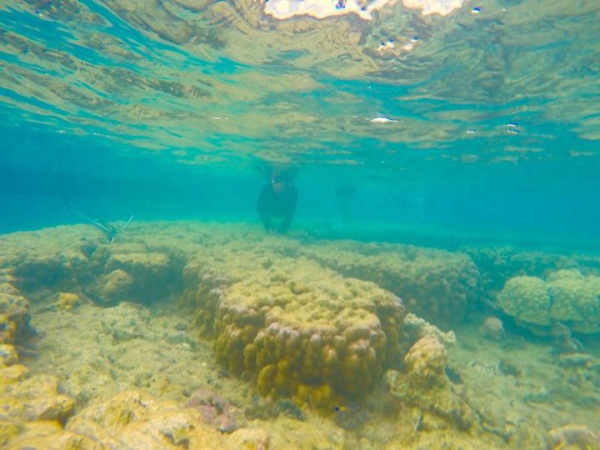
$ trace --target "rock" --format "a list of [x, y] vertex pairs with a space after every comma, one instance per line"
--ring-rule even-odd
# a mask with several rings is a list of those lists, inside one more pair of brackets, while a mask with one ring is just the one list
[[126, 299], [130, 293], [133, 287], [134, 281], [133, 277], [127, 272], [121, 269], [117, 269], [101, 277], [98, 282], [97, 293], [97, 298], [104, 304], [113, 304]]
[[497, 341], [502, 340], [505, 334], [504, 326], [502, 322], [499, 318], [491, 316], [487, 318], [478, 330], [480, 335], [488, 339]]
[[429, 429], [450, 428], [457, 427], [462, 430], [470, 429], [477, 424], [476, 414], [470, 406], [463, 386], [452, 384], [446, 374], [447, 353], [442, 344], [434, 338], [426, 337], [416, 342], [405, 357], [405, 369], [404, 373], [393, 370], [387, 371], [384, 377], [392, 395], [412, 408], [417, 410], [416, 415], [420, 417], [421, 427]]
[[107, 400], [98, 401], [89, 405], [70, 420], [67, 425], [67, 430], [72, 432], [90, 437], [96, 442], [98, 447], [107, 448], [157, 450], [163, 450], [187, 448], [210, 449], [234, 449], [218, 432], [203, 424], [200, 414], [195, 409], [183, 408], [173, 402], [165, 401], [158, 401], [150, 396], [136, 391], [125, 391]]
[[[76, 450], [93, 450], [97, 448], [96, 444], [91, 438], [64, 430], [59, 422], [55, 421], [36, 421], [22, 424], [18, 426], [11, 424], [14, 428], [6, 435], [6, 444], [11, 444], [5, 448], [23, 449]], [[2, 436], [4, 436], [2, 421], [0, 421], [0, 445], [2, 445]]]
[[74, 411], [74, 399], [58, 393], [58, 380], [55, 376], [39, 375], [28, 378], [22, 367], [17, 365], [12, 372], [12, 376], [4, 378], [0, 386], [0, 404], [5, 405], [2, 412], [9, 417], [25, 421], [44, 420], [50, 420], [65, 421]]
[[23, 334], [27, 329], [30, 321], [29, 302], [15, 287], [8, 283], [0, 283], [0, 343], [11, 344], [15, 343], [19, 335]]
[[80, 299], [78, 294], [67, 292], [60, 292], [58, 295], [57, 302], [58, 308], [63, 311], [70, 311], [76, 307], [80, 305]]
[[19, 361], [19, 357], [13, 345], [4, 344], [0, 344], [0, 367], [5, 366], [9, 366], [15, 364]]
[[192, 395], [187, 405], [199, 411], [202, 417], [204, 422], [217, 430], [224, 433], [231, 433], [238, 429], [245, 421], [242, 411], [220, 396], [215, 392], [205, 389], [200, 389]]
[[234, 448], [239, 449], [268, 450], [269, 446], [269, 437], [266, 431], [260, 428], [250, 429], [244, 427], [233, 432], [230, 436], [229, 440], [232, 444]]
[[548, 434], [548, 442], [550, 450], [600, 450], [600, 434], [583, 425], [571, 424], [550, 430]]

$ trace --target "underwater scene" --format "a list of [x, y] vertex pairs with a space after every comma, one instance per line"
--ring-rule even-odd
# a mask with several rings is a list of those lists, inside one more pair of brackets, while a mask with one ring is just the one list
[[0, 0], [0, 449], [471, 450], [487, 449], [600, 450], [600, 1], [589, 0]]

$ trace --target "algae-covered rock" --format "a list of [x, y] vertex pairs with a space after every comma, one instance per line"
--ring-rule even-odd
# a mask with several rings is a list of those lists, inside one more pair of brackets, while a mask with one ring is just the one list
[[70, 311], [79, 306], [81, 301], [79, 295], [74, 293], [66, 292], [59, 292], [57, 300], [57, 305], [60, 310], [66, 311]]
[[561, 450], [565, 449], [572, 450], [600, 450], [600, 433], [594, 431], [583, 425], [569, 424], [564, 426], [555, 428], [548, 432], [548, 442], [550, 450]]
[[106, 305], [113, 304], [126, 299], [131, 295], [134, 283], [133, 277], [127, 272], [121, 269], [116, 269], [100, 277], [98, 281], [96, 290], [97, 294], [93, 297], [98, 301]]
[[132, 279], [131, 283], [128, 287], [129, 300], [145, 303], [163, 299], [169, 295], [179, 279], [181, 267], [173, 261], [171, 257], [166, 253], [153, 251], [148, 248], [143, 248], [143, 251], [125, 252], [122, 247], [119, 252], [115, 252], [110, 255], [104, 268], [104, 272], [111, 272], [122, 271], [128, 274]]
[[13, 343], [16, 337], [17, 331], [16, 323], [14, 321], [10, 320], [10, 316], [4, 314], [0, 314], [0, 343]]
[[0, 370], [0, 402], [3, 406], [2, 413], [11, 418], [22, 421], [47, 420], [53, 420], [64, 421], [73, 413], [74, 405], [73, 399], [58, 392], [58, 380], [56, 376], [44, 375], [28, 376], [28, 370], [22, 365], [16, 364]]
[[0, 344], [0, 367], [4, 366], [8, 366], [18, 363], [19, 359], [16, 349], [13, 345], [5, 344]]
[[5, 386], [11, 385], [27, 378], [29, 373], [29, 369], [27, 367], [20, 364], [16, 364], [6, 367], [0, 369], [0, 387], [5, 390]]
[[48, 295], [57, 290], [72, 291], [79, 287], [79, 275], [85, 272], [89, 262], [87, 257], [80, 248], [81, 241], [75, 237], [77, 229], [73, 227], [61, 227], [61, 229], [52, 229], [42, 233], [27, 233], [17, 237], [11, 248], [12, 252], [7, 259], [14, 268], [14, 274], [21, 282], [21, 287], [26, 294], [33, 292]]
[[236, 431], [232, 433], [230, 438], [233, 448], [240, 449], [245, 449], [268, 450], [270, 439], [268, 434], [265, 430], [258, 428], [249, 429], [245, 428]]
[[48, 375], [40, 375], [29, 378], [25, 378], [9, 382], [3, 382], [0, 386], [0, 404], [4, 405], [3, 413], [13, 418], [27, 421], [40, 420], [54, 420], [63, 421], [73, 413], [74, 407], [74, 400], [70, 397], [58, 393], [58, 378]]
[[193, 394], [187, 404], [188, 407], [194, 408], [200, 412], [204, 422], [219, 431], [225, 433], [232, 433], [245, 424], [245, 419], [242, 411], [223, 398], [217, 393], [213, 391], [205, 389], [200, 389]]
[[77, 450], [94, 450], [98, 448], [96, 443], [91, 438], [68, 431], [65, 431], [59, 421], [40, 421], [20, 423], [18, 425], [0, 420], [0, 445], [2, 445], [2, 438], [5, 430], [8, 431], [5, 442], [6, 448], [23, 449]]
[[462, 386], [451, 383], [446, 374], [447, 353], [441, 342], [433, 337], [424, 337], [417, 341], [404, 358], [405, 366], [404, 372], [390, 370], [385, 373], [385, 380], [393, 396], [404, 402], [409, 406], [418, 410], [421, 418], [421, 428], [456, 428], [464, 430], [470, 429], [477, 424], [477, 417], [469, 403]]
[[0, 418], [0, 447], [4, 448], [9, 442], [14, 440], [18, 436], [21, 431], [22, 427], [19, 426], [19, 424], [13, 421], [2, 418]]
[[522, 322], [528, 324], [532, 324], [545, 326], [551, 323], [550, 309], [551, 307], [551, 299], [545, 281], [537, 277], [519, 276], [507, 281], [503, 289], [498, 296], [497, 301], [499, 306], [504, 312]]
[[30, 322], [29, 303], [27, 299], [12, 285], [8, 283], [0, 283], [0, 343], [14, 344], [19, 334], [23, 333], [27, 328]]
[[225, 449], [233, 448], [218, 432], [203, 424], [200, 413], [191, 408], [183, 408], [173, 402], [159, 401], [146, 394], [135, 391], [125, 391], [107, 400], [100, 400], [89, 405], [70, 420], [66, 427], [68, 431], [90, 437], [102, 448], [137, 448], [151, 450], [161, 450], [187, 448]]

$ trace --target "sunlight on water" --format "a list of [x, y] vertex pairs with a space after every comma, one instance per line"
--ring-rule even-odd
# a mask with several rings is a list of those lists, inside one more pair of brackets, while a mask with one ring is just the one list
[[[320, 20], [302, 16], [288, 21], [265, 16], [260, 2], [203, 2], [199, 1], [129, 2], [112, 1], [103, 2], [11, 2], [2, 6], [2, 100], [11, 107], [10, 121], [46, 124], [65, 134], [95, 133], [110, 140], [152, 150], [165, 150], [178, 160], [193, 163], [252, 156], [270, 159], [307, 159], [331, 154], [330, 162], [361, 163], [363, 158], [361, 140], [375, 135], [378, 144], [391, 149], [382, 159], [393, 163], [397, 152], [434, 148], [447, 157], [465, 162], [492, 162], [547, 158], [553, 144], [545, 145], [554, 126], [589, 140], [599, 137], [595, 106], [598, 99], [598, 10], [596, 2], [487, 1], [474, 15], [472, 3], [447, 15], [429, 14], [399, 3], [382, 7], [374, 20], [363, 20], [354, 14]], [[373, 120], [382, 117], [392, 119], [384, 123]], [[344, 156], [336, 156], [336, 149], [344, 149]]]

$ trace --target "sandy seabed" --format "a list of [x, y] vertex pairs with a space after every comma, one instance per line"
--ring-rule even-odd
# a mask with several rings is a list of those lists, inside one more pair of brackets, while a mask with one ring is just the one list
[[[299, 234], [286, 237], [265, 236], [258, 227], [243, 224], [134, 223], [110, 245], [93, 227], [79, 225], [0, 236], [0, 315], [3, 319], [0, 401], [0, 444], [7, 448], [98, 448], [397, 449], [475, 449], [486, 448], [571, 449], [600, 449], [597, 424], [600, 411], [600, 369], [597, 334], [573, 337], [574, 347], [566, 349], [553, 335], [535, 335], [492, 306], [499, 282], [529, 269], [532, 276], [564, 264], [566, 256], [494, 249], [496, 273], [479, 263], [490, 251], [481, 249], [454, 253], [399, 245], [320, 241]], [[370, 321], [372, 329], [385, 334], [389, 351], [392, 338], [401, 341], [394, 349], [397, 361], [379, 360], [380, 372], [358, 366], [368, 377], [348, 378], [342, 353], [339, 372], [326, 370], [317, 377], [290, 375], [294, 383], [274, 377], [272, 390], [265, 366], [281, 367], [286, 357], [262, 367], [258, 349], [256, 362], [248, 362], [250, 352], [275, 324], [309, 337], [300, 341], [298, 353], [305, 359], [319, 343], [314, 335], [327, 328], [305, 311], [317, 310], [345, 336], [371, 318], [371, 303], [387, 296], [401, 298], [404, 324], [395, 338], [384, 326], [381, 314]], [[390, 384], [391, 373], [413, 380], [421, 401]], [[438, 342], [438, 357], [420, 353], [422, 365], [410, 361], [418, 342]], [[327, 332], [321, 332], [324, 349], [310, 364], [327, 366]], [[368, 312], [350, 317], [343, 307], [344, 301]], [[427, 396], [447, 392], [451, 403], [445, 406]], [[238, 353], [233, 336], [247, 341]], [[295, 293], [290, 298], [279, 292], [285, 286]], [[240, 330], [233, 314], [243, 315]], [[595, 258], [584, 258], [593, 271]], [[348, 380], [366, 384], [349, 388]], [[294, 370], [305, 371], [301, 361]], [[484, 324], [493, 315], [498, 321]]]

